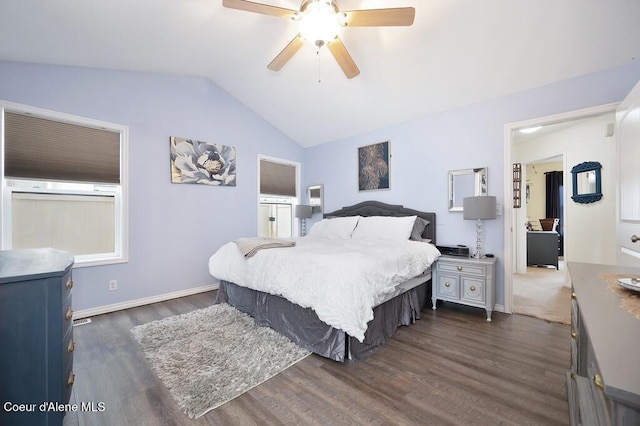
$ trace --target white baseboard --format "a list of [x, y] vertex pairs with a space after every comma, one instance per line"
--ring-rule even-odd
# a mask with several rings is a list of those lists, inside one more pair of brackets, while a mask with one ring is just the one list
[[218, 289], [218, 283], [214, 284], [158, 295], [145, 298], [92, 308], [84, 310], [76, 311], [73, 314], [73, 320], [99, 315], [136, 307], [178, 298]]
[[499, 304], [495, 304], [497, 305], [494, 305], [494, 311], [499, 312], [505, 313], [505, 309], [504, 305]]

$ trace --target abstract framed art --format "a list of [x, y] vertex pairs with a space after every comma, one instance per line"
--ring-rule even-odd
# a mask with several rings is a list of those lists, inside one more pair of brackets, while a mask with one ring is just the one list
[[235, 147], [171, 136], [170, 141], [171, 183], [186, 183], [203, 184], [215, 186], [236, 186], [236, 151]]
[[390, 160], [389, 141], [379, 143], [361, 147], [358, 148], [358, 187], [359, 191], [390, 189]]

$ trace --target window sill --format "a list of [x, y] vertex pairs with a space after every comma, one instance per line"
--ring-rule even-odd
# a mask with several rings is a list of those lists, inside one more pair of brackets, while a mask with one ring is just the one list
[[104, 266], [113, 264], [128, 263], [128, 256], [122, 256], [110, 255], [106, 254], [103, 256], [84, 256], [80, 255], [75, 257], [74, 268], [92, 267], [95, 266]]

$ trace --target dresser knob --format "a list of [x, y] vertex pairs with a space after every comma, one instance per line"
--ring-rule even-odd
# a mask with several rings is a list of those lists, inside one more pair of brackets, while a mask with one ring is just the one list
[[75, 379], [75, 375], [71, 372], [68, 378], [67, 384], [69, 387], [73, 385]]
[[67, 348], [69, 353], [73, 352], [73, 351], [75, 347], [75, 345], [72, 339], [71, 339], [68, 344], [68, 348]]
[[603, 390], [604, 385], [603, 384], [601, 376], [598, 374], [594, 374], [593, 379], [594, 384], [598, 389]]
[[72, 312], [71, 308], [68, 308], [65, 315], [65, 319], [68, 321], [71, 320], [71, 319], [73, 315], [73, 310]]
[[475, 286], [471, 286], [470, 289], [471, 292], [476, 291], [476, 287]]
[[571, 338], [575, 340], [577, 338], [577, 334], [575, 330], [571, 330]]
[[572, 292], [571, 294], [571, 298], [575, 300], [577, 297], [575, 292]]
[[71, 278], [72, 277], [69, 277], [66, 282], [65, 287], [69, 290], [71, 290], [73, 286], [73, 282]]
[[449, 282], [445, 282], [444, 286], [448, 288], [449, 287], [450, 287], [451, 284]]
[[463, 267], [459, 265], [458, 264], [457, 269], [458, 271], [462, 271], [463, 269]]

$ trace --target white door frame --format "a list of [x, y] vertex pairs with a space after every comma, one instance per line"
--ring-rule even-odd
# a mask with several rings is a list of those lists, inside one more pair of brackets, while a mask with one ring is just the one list
[[514, 222], [513, 194], [512, 157], [513, 133], [518, 129], [522, 128], [554, 124], [597, 116], [606, 113], [615, 112], [618, 103], [612, 103], [548, 116], [540, 117], [523, 121], [505, 124], [504, 137], [505, 142], [504, 149], [504, 243], [504, 313], [513, 313], [513, 286], [514, 256]]

